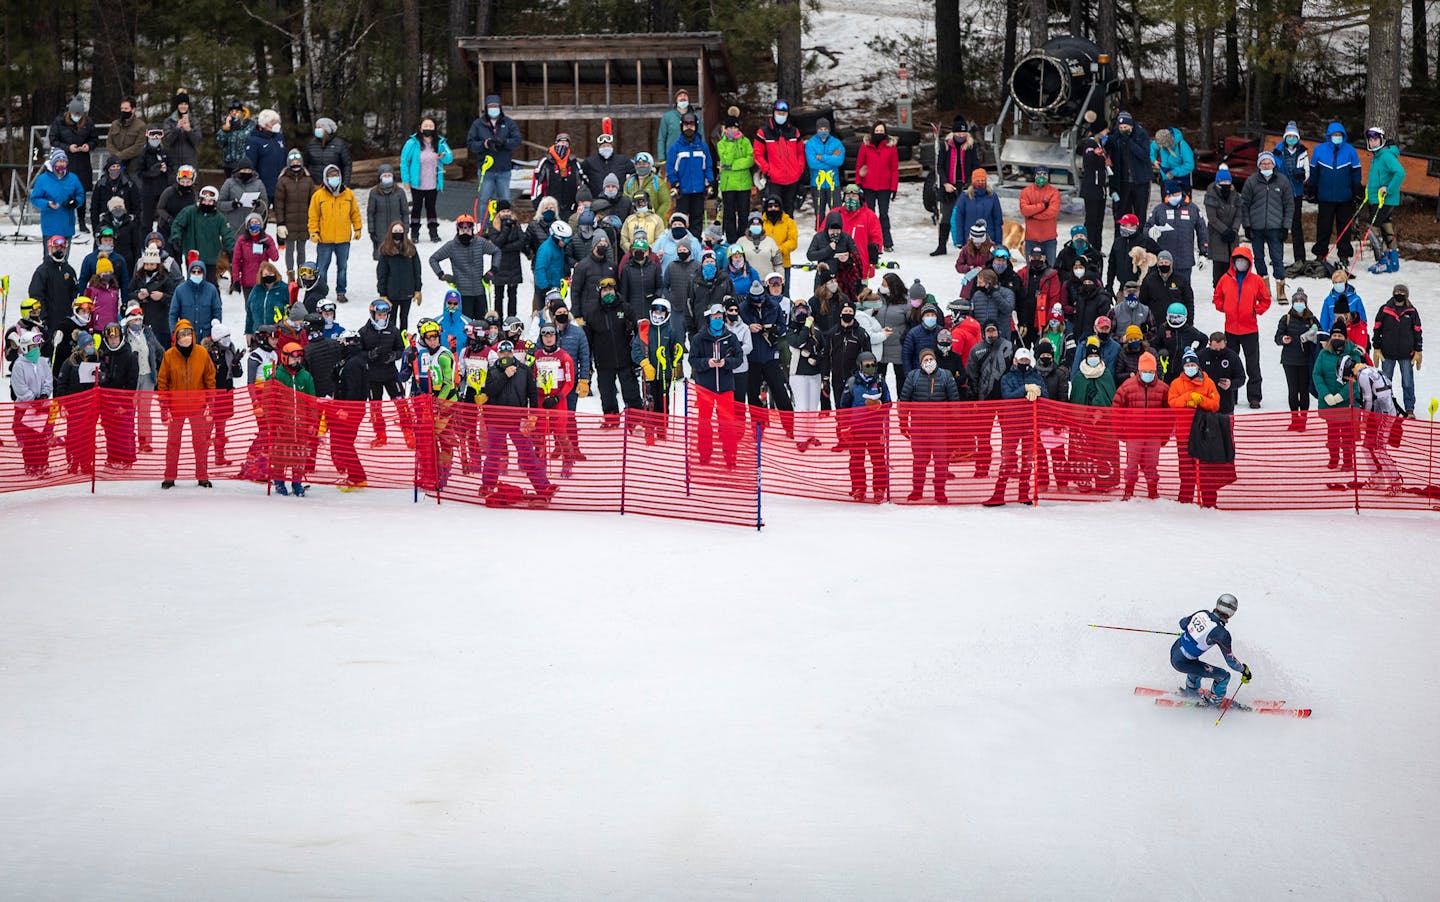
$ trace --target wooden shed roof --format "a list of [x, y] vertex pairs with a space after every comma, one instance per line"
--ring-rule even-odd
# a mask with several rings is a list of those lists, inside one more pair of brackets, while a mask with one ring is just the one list
[[654, 61], [657, 69], [661, 60], [671, 61], [676, 80], [697, 83], [700, 73], [695, 69], [702, 58], [718, 91], [732, 92], [738, 87], [720, 32], [683, 32], [678, 33], [637, 33], [585, 35], [469, 36], [457, 38], [457, 45], [481, 63], [514, 63], [528, 74], [532, 65], [538, 73], [540, 59], [553, 53], [553, 61], [570, 62], [629, 60]]

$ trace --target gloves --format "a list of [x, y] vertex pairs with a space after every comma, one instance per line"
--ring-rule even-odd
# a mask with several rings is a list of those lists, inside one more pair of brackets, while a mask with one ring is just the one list
[[1377, 191], [1378, 204], [1382, 205], [1385, 203], [1388, 191], [1386, 187], [1382, 186]]
[[641, 362], [641, 369], [646, 381], [655, 381], [657, 377], [656, 368], [648, 359]]
[[1333, 407], [1340, 405], [1344, 400], [1342, 395], [1332, 393], [1325, 395], [1324, 400], [1328, 406]]
[[489, 283], [493, 283], [494, 279], [494, 270], [490, 269], [484, 273], [483, 277], [483, 281]]
[[76, 209], [80, 203], [75, 199], [71, 198], [66, 201], [64, 205], [66, 209]]
[[361, 230], [355, 229], [352, 236], [352, 241], [358, 241], [362, 236]]
[[1242, 674], [1242, 684], [1248, 684], [1252, 679], [1252, 673], [1248, 665], [1242, 665], [1241, 676]]
[[319, 244], [319, 236], [313, 233], [309, 235], [309, 242], [312, 244]]
[[421, 306], [422, 300], [422, 293], [417, 290], [412, 297], [413, 302], [417, 308]]
[[382, 351], [378, 348], [372, 348], [367, 353], [367, 359], [372, 362], [378, 361]]
[[1191, 392], [1187, 403], [1187, 407], [1195, 408], [1199, 406], [1203, 399], [1202, 395], [1197, 392]]
[[1384, 358], [1380, 349], [1377, 347], [1373, 349], [1372, 354], [1375, 366], [1379, 367]]
[[1221, 236], [1225, 244], [1230, 245], [1234, 245], [1238, 236], [1234, 230], [1226, 230]]
[[1163, 233], [1163, 230], [1157, 225], [1152, 225], [1146, 232], [1147, 236], [1153, 241], [1157, 241]]
[[1306, 332], [1302, 333], [1300, 337], [1302, 342], [1314, 342], [1317, 340], [1318, 332], [1318, 327], [1312, 325]]
[[590, 379], [579, 379], [577, 382], [577, 393], [578, 397], [583, 398], [590, 396]]
[[560, 395], [556, 394], [554, 395], [549, 395], [542, 400], [541, 405], [544, 409], [552, 409], [558, 406], [561, 400]]
[[454, 278], [453, 274], [441, 272], [440, 277], [442, 281], [448, 284], [454, 284]]
[[1421, 368], [1423, 356], [1422, 352], [1416, 351], [1412, 357], [1412, 364], [1414, 369], [1418, 370]]
[[288, 227], [281, 225], [277, 226], [276, 233], [278, 241], [282, 243], [286, 242], [288, 238]]
[[1041, 387], [1033, 384], [1027, 384], [1024, 389], [1026, 400], [1033, 402], [1037, 400], [1041, 394]]
[[238, 200], [233, 200], [229, 202], [229, 210], [234, 211], [239, 210], [240, 204]]

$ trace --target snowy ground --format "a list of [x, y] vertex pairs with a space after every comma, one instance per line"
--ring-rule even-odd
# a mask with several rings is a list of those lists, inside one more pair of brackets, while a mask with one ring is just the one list
[[[0, 761], [0, 898], [733, 899], [1207, 899], [1222, 886], [1255, 899], [1423, 900], [1440, 875], [1431, 844], [1440, 827], [1432, 754], [1440, 734], [1429, 655], [1414, 638], [1433, 615], [1435, 594], [1405, 580], [1378, 587], [1375, 568], [1313, 555], [1297, 537], [1335, 534], [1401, 564], [1425, 559], [1434, 521], [1402, 517], [1217, 513], [1173, 505], [901, 510], [776, 501], [765, 533], [634, 518], [412, 505], [402, 492], [269, 500], [238, 484], [160, 499], [149, 486], [110, 486], [94, 498], [72, 488], [0, 498], [7, 547], [24, 547], [28, 575], [0, 594]], [[1165, 637], [1087, 629], [1092, 622], [1166, 630], [1222, 590], [1238, 595], [1237, 651], [1258, 675], [1246, 693], [1315, 707], [1308, 722], [1235, 713], [1216, 729], [1212, 713], [1161, 709], [1131, 695], [1133, 685], [1174, 686]], [[653, 571], [532, 537], [585, 534], [599, 527], [607, 547], [653, 558]], [[1180, 559], [1144, 536], [1161, 517], [1166, 535], [1214, 536]], [[176, 542], [154, 532], [162, 523], [223, 524], [210, 541]], [[864, 553], [857, 535], [928, 536], [915, 555], [894, 541]], [[515, 538], [486, 542], [483, 570], [470, 563], [497, 515]], [[376, 558], [381, 532], [421, 551]], [[76, 547], [79, 522], [101, 525], [110, 538]], [[966, 566], [917, 554], [955, 546]], [[555, 574], [559, 561], [581, 564], [580, 574]]]

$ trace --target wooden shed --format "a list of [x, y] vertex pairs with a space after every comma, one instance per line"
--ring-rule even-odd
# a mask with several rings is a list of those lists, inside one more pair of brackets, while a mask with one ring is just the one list
[[705, 135], [723, 119], [723, 95], [736, 91], [736, 81], [719, 31], [671, 34], [624, 34], [461, 37], [457, 42], [474, 67], [481, 107], [487, 94], [498, 94], [508, 115], [521, 123], [526, 142], [545, 147], [561, 129], [570, 133], [574, 152], [582, 158], [594, 152], [604, 115], [612, 117], [618, 150], [632, 156], [643, 149], [654, 153], [661, 116], [672, 107], [676, 90], [688, 90], [692, 109], [702, 116]]

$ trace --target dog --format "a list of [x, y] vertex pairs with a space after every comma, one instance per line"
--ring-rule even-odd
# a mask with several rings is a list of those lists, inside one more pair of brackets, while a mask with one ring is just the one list
[[1025, 230], [1023, 223], [1012, 221], [1002, 221], [1002, 243], [1013, 255], [1024, 258]]

